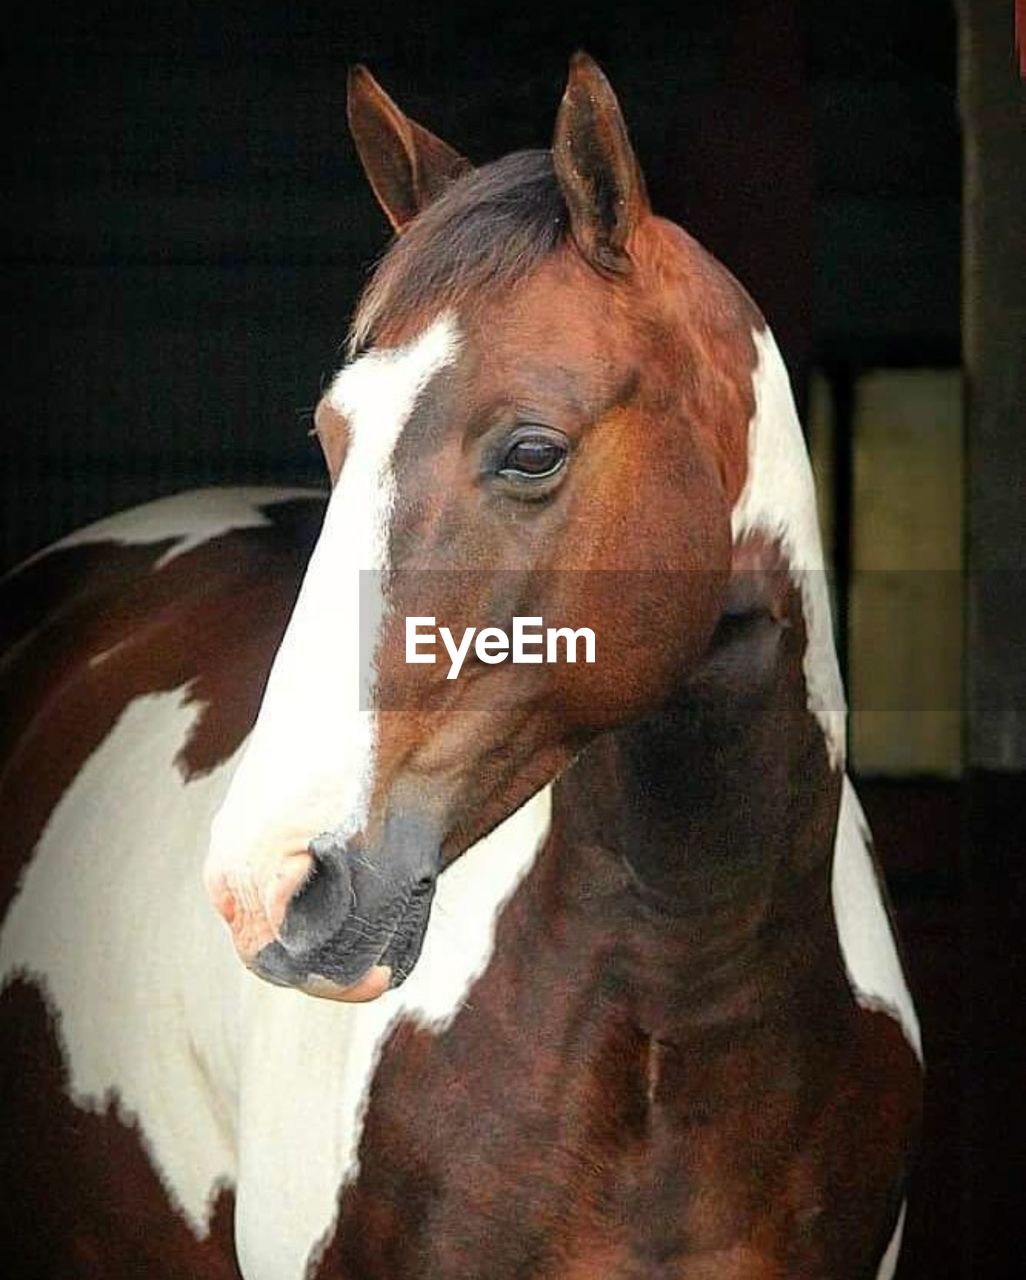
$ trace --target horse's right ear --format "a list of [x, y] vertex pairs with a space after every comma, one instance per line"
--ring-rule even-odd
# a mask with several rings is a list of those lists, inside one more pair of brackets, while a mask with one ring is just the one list
[[580, 51], [572, 57], [567, 85], [558, 113], [552, 147], [554, 169], [567, 205], [573, 239], [587, 262], [611, 275], [625, 272], [630, 264], [627, 246], [631, 234], [649, 208], [645, 186], [614, 91], [599, 66], [586, 54]]
[[402, 232], [407, 223], [438, 196], [447, 184], [471, 168], [469, 161], [440, 139], [404, 114], [364, 66], [358, 65], [350, 69], [348, 80], [347, 110], [349, 126], [361, 161], [375, 196], [396, 232]]

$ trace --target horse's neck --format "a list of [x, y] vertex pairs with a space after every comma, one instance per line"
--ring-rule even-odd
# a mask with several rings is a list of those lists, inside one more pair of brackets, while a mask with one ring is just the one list
[[707, 660], [686, 687], [652, 717], [608, 735], [577, 761], [564, 782], [567, 837], [609, 850], [629, 868], [639, 905], [634, 932], [668, 1003], [714, 971], [724, 980], [713, 985], [738, 1011], [754, 978], [766, 999], [781, 998], [788, 983], [802, 982], [810, 950], [837, 948], [830, 904], [830, 875], [843, 765], [844, 704], [833, 643], [811, 473], [784, 366], [768, 331], [757, 336], [756, 411], [749, 432], [748, 479], [734, 512], [735, 597], [714, 638]]
[[[678, 915], [706, 917], [720, 910], [764, 903], [787, 868], [800, 874], [829, 857], [830, 848], [811, 834], [821, 832], [822, 809], [837, 810], [839, 788], [833, 784], [822, 731], [807, 709], [797, 631], [763, 617], [727, 622], [725, 629], [739, 633], [724, 641], [726, 651], [714, 660], [727, 668], [700, 680], [652, 718], [616, 734], [615, 748], [620, 785], [621, 851], [648, 900]], [[765, 660], [765, 650], [778, 650], [772, 671], [753, 683], [733, 683], [739, 667]]]
[[[830, 873], [841, 777], [831, 766], [821, 725], [809, 711], [802, 669], [804, 629], [758, 618], [726, 624], [740, 634], [726, 638], [720, 656], [725, 666], [645, 721], [608, 735], [582, 756], [566, 776], [560, 791], [561, 828], [567, 841], [604, 849], [626, 867], [636, 905], [630, 927], [645, 977], [673, 1004], [682, 988], [702, 983], [707, 974], [735, 975], [740, 985], [758, 974], [768, 998], [785, 994], [781, 986], [773, 993], [764, 979], [799, 980], [786, 953], [793, 947], [807, 948], [812, 926], [822, 926], [822, 945], [831, 946], [829, 911]], [[770, 663], [754, 687], [732, 685], [735, 666], [760, 660]]]

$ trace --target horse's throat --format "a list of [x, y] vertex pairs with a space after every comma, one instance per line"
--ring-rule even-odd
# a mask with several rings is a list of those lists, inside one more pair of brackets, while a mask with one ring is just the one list
[[809, 708], [803, 669], [805, 634], [800, 622], [754, 613], [724, 620], [709, 659], [693, 680], [652, 717], [607, 735], [580, 758], [563, 782], [568, 839], [604, 847], [627, 867], [641, 929], [649, 921], [655, 941], [687, 971], [710, 965], [755, 963], [757, 948], [777, 946], [812, 913], [826, 913], [841, 775], [832, 768], [822, 726]]

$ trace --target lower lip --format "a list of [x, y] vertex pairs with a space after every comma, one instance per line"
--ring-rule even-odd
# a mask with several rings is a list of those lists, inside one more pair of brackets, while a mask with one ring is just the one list
[[388, 990], [391, 979], [391, 968], [387, 966], [375, 965], [364, 976], [351, 986], [343, 987], [314, 975], [309, 978], [301, 989], [307, 994], [346, 1003], [362, 1003], [375, 1000]]

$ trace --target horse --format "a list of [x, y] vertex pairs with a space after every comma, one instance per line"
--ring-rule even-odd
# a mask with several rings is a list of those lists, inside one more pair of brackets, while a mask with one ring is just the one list
[[[613, 88], [592, 59], [574, 56], [549, 150], [519, 152], [478, 168], [402, 111], [363, 67], [350, 72], [347, 112], [358, 155], [395, 236], [358, 303], [345, 360], [314, 415], [331, 492], [225, 489], [166, 498], [71, 534], [3, 583], [2, 759], [4, 1131], [10, 1258], [30, 1276], [590, 1280], [893, 1276], [921, 1108], [921, 1040], [865, 818], [845, 770], [845, 718], [810, 468], [786, 370], [764, 317], [730, 274], [678, 226], [654, 214]], [[508, 654], [495, 639], [523, 621], [594, 633], [594, 660]], [[479, 636], [457, 673], [406, 641], [411, 619]]]

